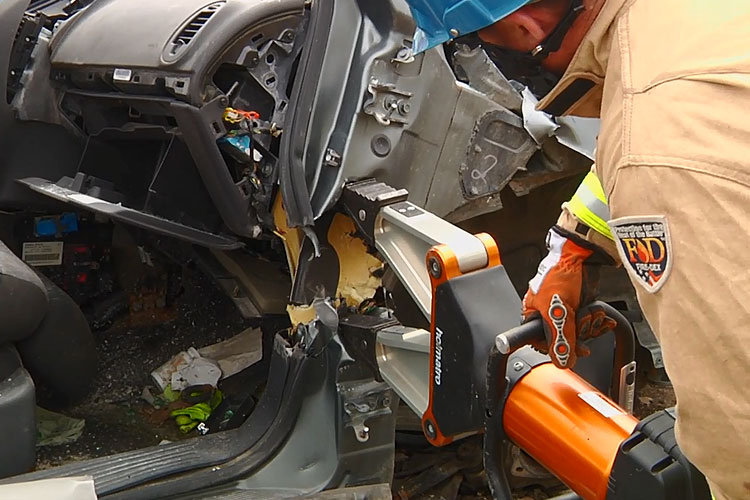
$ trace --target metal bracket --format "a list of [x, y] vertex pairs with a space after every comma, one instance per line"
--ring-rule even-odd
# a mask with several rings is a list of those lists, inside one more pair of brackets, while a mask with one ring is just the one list
[[618, 404], [629, 413], [632, 414], [634, 409], [635, 383], [636, 372], [637, 366], [636, 361], [632, 361], [621, 368], [618, 395]]
[[413, 51], [411, 47], [404, 46], [399, 49], [396, 55], [391, 59], [391, 63], [408, 64], [412, 63], [415, 59]]
[[389, 264], [427, 318], [431, 318], [432, 288], [426, 265], [426, 254], [434, 245], [447, 244], [455, 253], [459, 268], [463, 274], [485, 267], [488, 262], [487, 252], [481, 240], [437, 216], [420, 208], [412, 203], [404, 201], [383, 207], [375, 220], [375, 244], [377, 249]]
[[381, 376], [394, 390], [405, 403], [421, 418], [427, 409], [429, 392], [429, 372], [430, 332], [422, 329], [416, 329], [397, 325], [379, 331], [377, 335], [376, 354]]
[[405, 189], [397, 189], [372, 179], [366, 179], [347, 184], [344, 189], [341, 201], [343, 208], [349, 215], [355, 223], [361, 235], [369, 245], [375, 246], [374, 228], [376, 217], [382, 208], [390, 204], [405, 201], [409, 195]]
[[520, 114], [522, 106], [523, 99], [520, 93], [491, 60], [482, 47], [472, 49], [465, 45], [459, 43], [453, 56], [453, 60], [457, 68], [463, 71], [473, 88], [481, 92], [500, 105]]
[[367, 114], [372, 116], [383, 126], [388, 126], [392, 123], [397, 123], [404, 124], [408, 123], [408, 116], [411, 109], [411, 105], [410, 101], [413, 93], [397, 89], [395, 84], [381, 82], [377, 79], [373, 78], [368, 85], [369, 98], [364, 103], [363, 111]]
[[366, 424], [367, 420], [378, 416], [392, 414], [391, 405], [393, 401], [393, 394], [387, 383], [372, 381], [365, 382], [359, 381], [345, 382], [337, 384], [338, 390], [343, 399], [343, 403], [347, 418], [346, 427], [352, 427], [356, 438], [360, 442], [367, 442], [370, 436], [369, 428]]
[[366, 367], [376, 381], [383, 382], [376, 358], [376, 340], [379, 332], [384, 329], [398, 325], [398, 321], [394, 318], [382, 318], [378, 316], [353, 314], [340, 317], [339, 332], [339, 337], [347, 352], [352, 358]]

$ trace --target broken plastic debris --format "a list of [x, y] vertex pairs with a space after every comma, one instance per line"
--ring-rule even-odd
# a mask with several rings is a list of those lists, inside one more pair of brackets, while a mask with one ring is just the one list
[[187, 352], [185, 351], [180, 352], [167, 362], [155, 370], [151, 372], [151, 376], [158, 388], [163, 392], [171, 382], [172, 374], [182, 367], [190, 363], [191, 360], [201, 355], [194, 349], [190, 348]]
[[167, 402], [171, 403], [177, 401], [180, 397], [180, 392], [172, 389], [171, 385], [168, 384], [163, 393], [162, 396]]
[[170, 403], [178, 399], [179, 397], [179, 392], [171, 391], [171, 387], [167, 386], [162, 394], [154, 395], [151, 390], [151, 387], [147, 386], [142, 391], [141, 398], [157, 410], [165, 407]]
[[216, 387], [222, 374], [221, 370], [216, 362], [202, 357], [199, 355], [173, 373], [171, 377], [171, 389], [180, 391], [189, 386], [204, 385], [209, 385]]
[[254, 364], [262, 359], [262, 333], [260, 329], [249, 328], [222, 342], [198, 349], [200, 355], [216, 362], [221, 370], [222, 374], [221, 379], [226, 378], [235, 374]]
[[[219, 380], [235, 374], [256, 363], [262, 359], [262, 334], [260, 329], [246, 329], [233, 337], [222, 342], [204, 347], [198, 350], [192, 347], [185, 351], [179, 353], [167, 362], [152, 372], [151, 377], [158, 388], [164, 392], [164, 398], [169, 401], [168, 391], [180, 391], [189, 386], [202, 385], [207, 384], [216, 387]], [[158, 406], [159, 398], [145, 389], [142, 398], [154, 406]]]
[[156, 399], [151, 392], [149, 387], [145, 387], [142, 391], [141, 398], [152, 406], [156, 407]]

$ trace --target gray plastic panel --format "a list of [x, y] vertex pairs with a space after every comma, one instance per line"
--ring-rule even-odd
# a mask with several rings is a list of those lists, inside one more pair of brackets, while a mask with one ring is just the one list
[[0, 374], [4, 376], [0, 384], [0, 427], [3, 431], [3, 442], [0, 448], [0, 477], [6, 477], [25, 472], [32, 469], [35, 463], [36, 432], [35, 409], [35, 391], [33, 382], [27, 371], [22, 367], [20, 359], [15, 349], [10, 344], [0, 345]]
[[276, 20], [284, 16], [301, 14], [304, 4], [302, 0], [257, 1], [249, 0], [226, 0], [208, 19], [193, 37], [175, 57], [170, 55], [172, 42], [202, 9], [212, 4], [223, 3], [216, 0], [129, 0], [125, 2], [117, 0], [99, 0], [67, 21], [54, 35], [51, 45], [51, 61], [54, 69], [77, 68], [75, 67], [120, 69], [119, 75], [128, 75], [131, 70], [145, 68], [185, 79], [190, 82], [185, 92], [193, 103], [200, 104], [203, 81], [209, 68], [216, 63], [214, 55], [222, 54], [250, 29]]

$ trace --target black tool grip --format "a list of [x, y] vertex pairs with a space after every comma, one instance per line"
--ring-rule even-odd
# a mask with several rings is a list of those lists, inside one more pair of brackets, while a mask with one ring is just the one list
[[496, 348], [503, 354], [508, 354], [519, 348], [529, 344], [535, 341], [545, 341], [545, 336], [542, 319], [540, 318], [535, 318], [501, 334], [496, 337]]

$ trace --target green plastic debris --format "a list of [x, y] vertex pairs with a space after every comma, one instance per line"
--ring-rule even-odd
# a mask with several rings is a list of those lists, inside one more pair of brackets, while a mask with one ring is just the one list
[[36, 411], [37, 429], [37, 446], [57, 446], [72, 443], [78, 440], [82, 434], [85, 426], [85, 420], [70, 417], [37, 407]]
[[175, 402], [179, 399], [181, 394], [180, 391], [174, 391], [169, 383], [164, 390], [162, 397], [169, 403]]
[[189, 407], [184, 408], [172, 411], [170, 415], [173, 417], [181, 432], [186, 433], [191, 431], [202, 422], [206, 422], [211, 415], [214, 409], [219, 406], [223, 399], [223, 395], [221, 391], [217, 389], [212, 393], [210, 400], [207, 402], [198, 403]]

